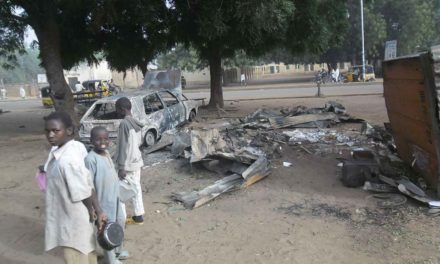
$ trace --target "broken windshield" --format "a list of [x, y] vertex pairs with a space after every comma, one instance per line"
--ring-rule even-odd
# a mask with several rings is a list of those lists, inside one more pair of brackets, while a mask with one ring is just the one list
[[114, 102], [110, 102], [106, 103], [96, 104], [90, 116], [94, 119], [99, 120], [104, 120], [119, 119], [117, 116], [115, 104]]

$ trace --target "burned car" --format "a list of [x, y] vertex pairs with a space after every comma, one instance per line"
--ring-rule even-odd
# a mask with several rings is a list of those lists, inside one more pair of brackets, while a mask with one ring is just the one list
[[191, 121], [197, 116], [199, 103], [193, 100], [188, 100], [184, 95], [178, 96], [167, 90], [153, 91], [143, 91], [142, 90], [131, 93], [120, 94], [100, 99], [91, 106], [80, 120], [80, 125], [79, 136], [81, 141], [87, 144], [90, 142], [90, 132], [93, 127], [98, 126], [105, 126], [109, 132], [109, 136], [112, 141], [116, 140], [118, 128], [121, 120], [117, 115], [115, 104], [118, 99], [122, 97], [128, 97], [132, 104], [132, 115], [144, 125], [142, 130], [143, 144], [146, 146], [151, 146], [155, 144], [163, 132], [174, 128], [187, 121]]

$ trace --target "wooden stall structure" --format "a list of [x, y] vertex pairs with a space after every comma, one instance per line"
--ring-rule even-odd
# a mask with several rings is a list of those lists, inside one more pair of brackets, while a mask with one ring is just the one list
[[439, 114], [439, 104], [438, 93], [440, 89], [440, 60], [437, 51], [433, 49], [433, 52], [425, 52], [410, 56], [402, 57], [383, 62], [384, 84], [384, 94], [388, 115], [391, 125], [393, 135], [399, 156], [423, 176], [432, 188], [436, 190], [438, 195], [440, 194], [440, 181], [439, 177], [440, 173], [439, 164], [440, 151]]

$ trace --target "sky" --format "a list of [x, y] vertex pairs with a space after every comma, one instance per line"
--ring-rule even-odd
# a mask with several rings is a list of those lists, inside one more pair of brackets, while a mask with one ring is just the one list
[[29, 47], [32, 42], [36, 40], [37, 40], [37, 38], [34, 31], [31, 27], [28, 27], [25, 33], [24, 43], [26, 47]]

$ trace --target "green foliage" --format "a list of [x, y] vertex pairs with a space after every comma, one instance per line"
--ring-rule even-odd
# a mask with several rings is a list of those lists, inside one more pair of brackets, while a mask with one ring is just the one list
[[[69, 69], [82, 61], [86, 60], [90, 63], [94, 63], [98, 61], [93, 54], [99, 50], [98, 42], [94, 41], [96, 37], [92, 16], [93, 9], [96, 5], [97, 1], [93, 0], [77, 0], [73, 1], [65, 0], [5, 0], [0, 2], [0, 37], [2, 40], [0, 43], [0, 56], [7, 58], [11, 63], [2, 66], [13, 67], [16, 50], [20, 53], [24, 52], [24, 32], [28, 26], [32, 27], [35, 31], [40, 42], [42, 37], [52, 42], [59, 42], [58, 48], [61, 54], [62, 60], [62, 65], [65, 69]], [[43, 25], [48, 21], [54, 21], [56, 24], [55, 28], [51, 28], [52, 32], [49, 32]]]
[[[199, 55], [195, 49], [191, 47], [188, 48], [181, 44], [179, 44], [167, 52], [163, 53], [156, 57], [156, 62], [160, 70], [173, 69], [180, 69], [192, 72], [203, 69], [209, 66], [206, 60], [200, 59]], [[223, 67], [247, 67], [257, 65], [262, 63], [262, 60], [259, 58], [255, 58], [248, 56], [244, 51], [240, 50], [235, 53], [233, 57], [223, 59]]]
[[[411, 54], [424, 49], [425, 50], [439, 42], [440, 9], [438, 0], [409, 0], [405, 1], [395, 0], [364, 0], [365, 51], [367, 59], [371, 61], [382, 59], [384, 52], [384, 44], [386, 40], [397, 40], [397, 51], [399, 56]], [[337, 61], [348, 60], [354, 63], [360, 63], [361, 55], [361, 34], [360, 5], [359, 0], [348, 0], [348, 10], [350, 27], [347, 33], [344, 37], [345, 40], [342, 45], [338, 48], [328, 50], [324, 55], [322, 59], [325, 61], [331, 61], [336, 59]]]
[[263, 61], [261, 60], [261, 56], [257, 57], [253, 57], [248, 55], [247, 53], [242, 50], [237, 50], [234, 57], [227, 58], [223, 60], [223, 66], [228, 67], [237, 67], [241, 68], [258, 65], [263, 64]]
[[18, 12], [17, 8], [13, 5], [10, 0], [4, 0], [0, 2], [0, 58], [4, 58], [1, 62], [0, 67], [10, 69], [14, 67], [17, 63], [17, 54], [22, 54], [24, 51], [23, 38], [24, 40], [24, 34], [27, 24], [20, 19], [16, 19], [18, 16], [14, 13]]
[[[394, 0], [364, 0], [364, 17], [365, 49], [366, 59], [372, 62], [383, 58], [385, 40], [397, 39], [397, 50], [399, 56], [413, 53], [422, 50], [439, 43], [440, 15], [440, 1], [436, 0], [410, 0], [406, 1]], [[359, 65], [361, 57], [361, 33], [360, 0], [347, 0], [347, 12], [348, 30], [336, 30], [335, 32], [342, 38], [342, 42], [338, 39], [333, 44], [326, 48], [324, 48], [325, 52], [318, 58], [319, 52], [310, 52], [304, 53], [295, 59], [306, 63], [313, 62], [326, 62], [333, 64], [339, 61], [349, 61]], [[298, 25], [299, 28], [307, 28], [307, 22], [306, 25]], [[318, 38], [314, 36], [311, 36], [311, 40]], [[296, 47], [297, 50], [301, 50], [301, 47]], [[311, 35], [315, 34], [311, 29]]]
[[439, 40], [439, 32], [437, 26], [439, 22], [437, 14], [438, 14], [438, 1], [430, 0], [409, 0], [405, 1], [389, 0], [384, 0], [383, 10], [383, 14], [387, 22], [387, 32], [389, 39], [396, 39], [398, 55], [406, 55], [428, 48], [433, 45], [438, 44]]
[[138, 66], [145, 73], [148, 63], [161, 52], [164, 52], [174, 44], [172, 36], [170, 35], [169, 14], [165, 1], [159, 0], [148, 1], [146, 0], [103, 0], [104, 5], [102, 11], [98, 14], [97, 19], [102, 26], [100, 33], [104, 55], [112, 68], [120, 71], [124, 71]]
[[[4, 83], [29, 83], [34, 81], [37, 79], [37, 75], [45, 72], [43, 68], [39, 65], [40, 63], [38, 57], [39, 53], [38, 50], [32, 49], [26, 49], [26, 52], [22, 54], [18, 53], [15, 54], [16, 58], [15, 67], [11, 69], [0, 68], [0, 79], [3, 79]], [[5, 58], [0, 58], [0, 63], [7, 63]]]
[[188, 47], [188, 48], [181, 44], [179, 44], [168, 52], [160, 54], [156, 59], [159, 69], [165, 70], [168, 69], [180, 69], [192, 72], [198, 70], [205, 68], [207, 66], [207, 62], [200, 59], [196, 50], [192, 47]]
[[346, 19], [346, 0], [314, 0], [310, 1], [294, 0], [295, 6], [295, 12], [290, 21], [284, 45], [293, 54], [301, 54], [299, 55], [310, 54], [318, 55], [333, 47], [338, 45], [344, 40], [344, 34], [348, 27]]
[[266, 49], [274, 46], [283, 41], [285, 34], [286, 25], [293, 14], [293, 2], [284, 0], [273, 0], [269, 1], [261, 0], [232, 0], [216, 1], [212, 0], [198, 1], [174, 0], [170, 2], [175, 14], [175, 23], [174, 32], [180, 41], [186, 44], [191, 44], [199, 53], [202, 59], [208, 59], [214, 47], [219, 50], [223, 58], [232, 57], [237, 50], [243, 50], [252, 55], [258, 55], [264, 53]]

